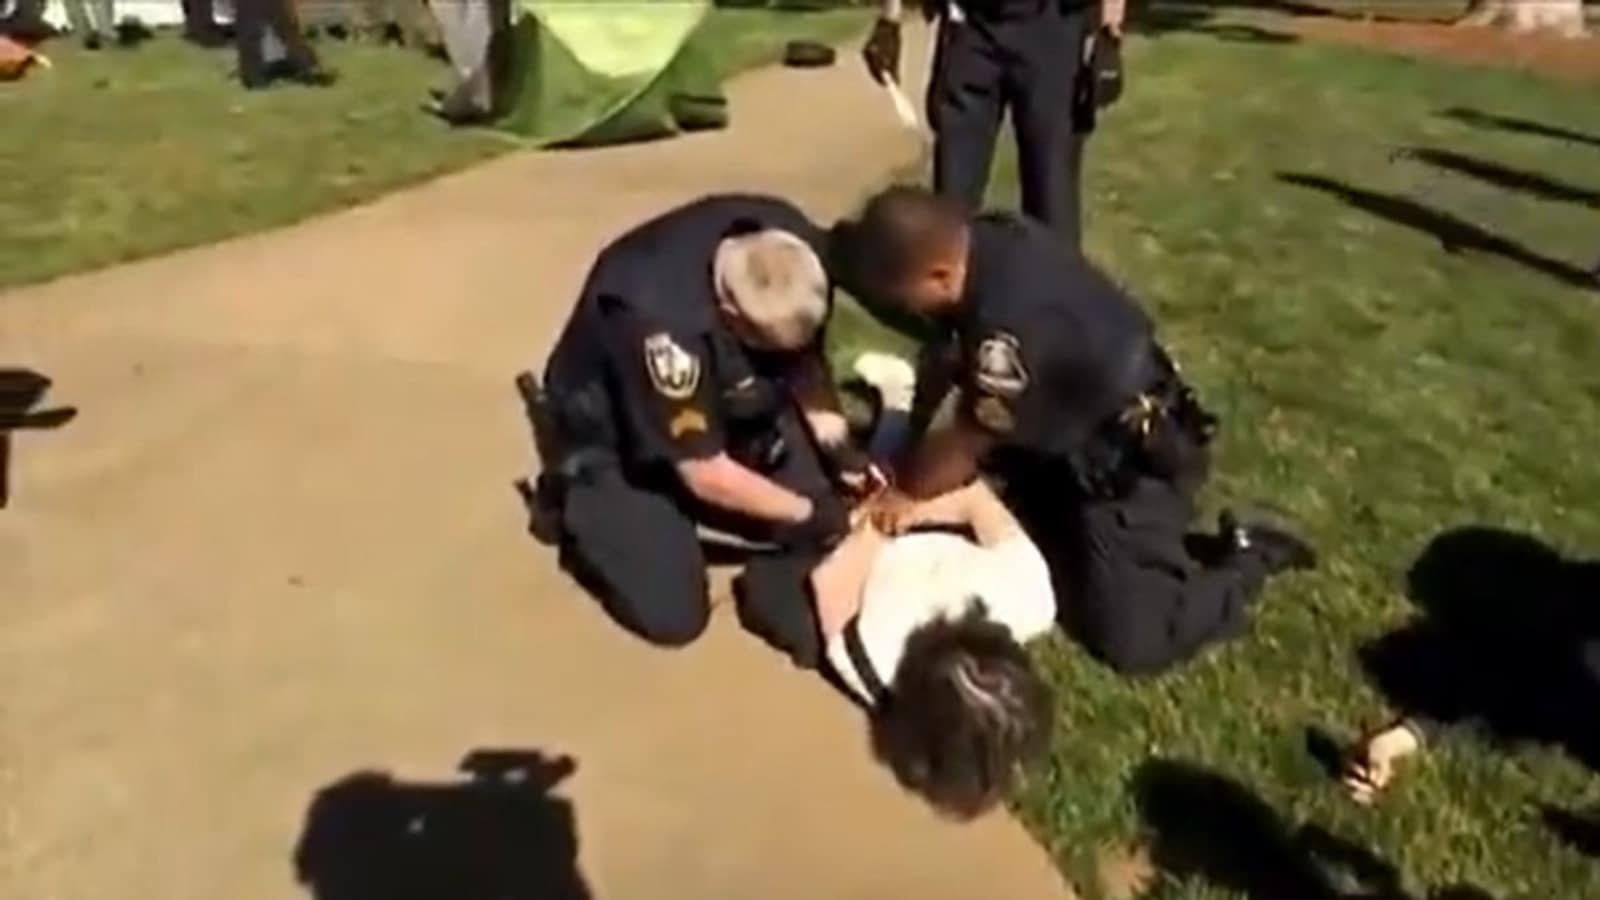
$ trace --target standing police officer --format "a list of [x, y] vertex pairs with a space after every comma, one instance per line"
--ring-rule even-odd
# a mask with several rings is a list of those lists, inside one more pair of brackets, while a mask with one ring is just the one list
[[[1245, 628], [1247, 610], [1271, 574], [1315, 564], [1311, 548], [1289, 533], [1260, 525], [1242, 527], [1227, 517], [1200, 553], [1186, 532], [1195, 514], [1194, 496], [1208, 474], [1208, 445], [1216, 422], [1203, 410], [1154, 339], [1151, 322], [1138, 306], [1078, 254], [1034, 222], [1011, 216], [968, 217], [959, 205], [916, 188], [894, 188], [871, 201], [859, 221], [839, 226], [843, 265], [862, 288], [901, 311], [940, 322], [948, 328], [951, 350], [925, 353], [914, 419], [925, 433], [897, 471], [899, 489], [913, 499], [933, 496], [963, 485], [985, 467], [1004, 482], [1006, 496], [1050, 562], [1070, 624], [1091, 651], [1120, 672], [1155, 672]], [[880, 512], [892, 524], [898, 512], [890, 502]], [[931, 408], [942, 400], [946, 409], [936, 417]]]
[[[799, 210], [780, 200], [760, 196], [718, 195], [673, 210], [630, 231], [601, 252], [546, 368], [542, 397], [529, 397], [543, 460], [534, 516], [552, 520], [566, 564], [622, 625], [655, 644], [688, 644], [706, 628], [710, 607], [698, 525], [777, 545], [780, 553], [818, 553], [846, 529], [846, 515], [819, 447], [844, 438], [843, 420], [830, 410], [832, 399], [819, 350], [821, 329], [829, 311], [830, 285], [814, 246], [822, 234]], [[815, 643], [815, 624], [806, 603], [758, 611], [750, 627], [784, 647]], [[526, 396], [538, 391], [527, 375], [518, 381]]]
[[[1098, 18], [1092, 14], [1097, 0], [925, 0], [924, 12], [941, 21], [927, 100], [927, 113], [934, 132], [934, 187], [940, 194], [959, 200], [971, 211], [982, 206], [1002, 114], [1010, 110], [1017, 142], [1023, 212], [1053, 228], [1074, 248], [1080, 241], [1080, 185], [1084, 139], [1092, 126], [1096, 72], [1088, 68], [1095, 44], [1119, 42], [1126, 0], [1104, 0]], [[882, 0], [881, 14], [863, 53], [869, 72], [877, 81], [900, 78], [902, 0]]]

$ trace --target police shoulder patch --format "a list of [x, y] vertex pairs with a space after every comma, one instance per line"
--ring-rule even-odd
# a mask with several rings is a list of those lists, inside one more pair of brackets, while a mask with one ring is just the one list
[[643, 349], [645, 367], [653, 387], [661, 395], [671, 400], [684, 400], [694, 395], [701, 379], [701, 362], [696, 356], [682, 347], [667, 332], [658, 332], [645, 339]]
[[1003, 398], [1015, 398], [1025, 391], [1029, 383], [1029, 375], [1022, 359], [1019, 341], [1013, 334], [997, 331], [984, 338], [978, 346], [974, 365], [974, 379], [977, 387], [984, 393]]
[[985, 396], [977, 399], [973, 409], [973, 416], [982, 427], [996, 434], [1008, 434], [1015, 429], [1015, 419], [1013, 413], [1003, 400], [993, 396]]

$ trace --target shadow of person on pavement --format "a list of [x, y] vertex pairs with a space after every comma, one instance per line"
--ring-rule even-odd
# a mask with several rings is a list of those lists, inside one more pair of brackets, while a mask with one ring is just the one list
[[[1402, 889], [1400, 873], [1395, 866], [1363, 847], [1314, 825], [1295, 828], [1249, 789], [1227, 777], [1188, 763], [1157, 759], [1143, 765], [1134, 777], [1133, 791], [1150, 836], [1151, 859], [1164, 874], [1182, 879], [1199, 879], [1256, 900], [1417, 900]], [[1494, 900], [1477, 887], [1457, 885], [1429, 894], [1429, 900]]]
[[469, 754], [459, 768], [469, 776], [465, 780], [434, 783], [400, 781], [385, 773], [368, 771], [352, 774], [318, 791], [312, 802], [293, 858], [297, 877], [315, 900], [590, 900], [591, 895], [577, 864], [578, 841], [572, 804], [550, 792], [577, 769], [571, 757], [550, 757], [538, 751], [479, 751]]
[[1434, 538], [1413, 565], [1408, 576], [1409, 594], [1421, 614], [1407, 625], [1361, 648], [1360, 657], [1368, 675], [1399, 711], [1445, 723], [1467, 722], [1503, 742], [1532, 741], [1559, 746], [1592, 769], [1600, 766], [1600, 634], [1600, 562], [1573, 562], [1534, 537], [1477, 525], [1448, 531]]
[[9, 500], [9, 466], [12, 436], [14, 432], [24, 430], [46, 430], [58, 428], [73, 420], [78, 411], [70, 406], [48, 409], [34, 409], [42, 402], [52, 383], [48, 377], [28, 369], [0, 369], [0, 509], [6, 508]]

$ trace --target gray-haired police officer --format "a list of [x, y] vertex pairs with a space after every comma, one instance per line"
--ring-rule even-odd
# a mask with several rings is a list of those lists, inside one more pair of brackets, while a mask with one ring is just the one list
[[[973, 479], [982, 465], [1005, 483], [1004, 495], [1052, 565], [1068, 622], [1091, 651], [1120, 672], [1156, 672], [1245, 627], [1247, 612], [1269, 575], [1315, 564], [1312, 549], [1287, 531], [1225, 520], [1203, 552], [1193, 552], [1186, 533], [1195, 514], [1193, 496], [1208, 474], [1208, 445], [1215, 426], [1154, 340], [1152, 323], [1138, 305], [1074, 251], [1028, 219], [1001, 215], [970, 218], [960, 206], [918, 188], [894, 188], [871, 201], [858, 221], [838, 227], [842, 267], [861, 287], [898, 310], [943, 323], [955, 351], [924, 354], [933, 363], [954, 358], [954, 368], [925, 364], [913, 418], [924, 428], [935, 402], [947, 400], [946, 424], [927, 430], [897, 471], [899, 489], [912, 498], [935, 496]], [[882, 518], [894, 521], [894, 504], [886, 504]]]
[[[927, 113], [936, 137], [933, 160], [935, 189], [976, 211], [982, 205], [1001, 119], [1009, 109], [1016, 134], [1023, 210], [1077, 246], [1080, 239], [1080, 184], [1084, 138], [1092, 128], [1100, 71], [1091, 65], [1097, 44], [1116, 44], [1120, 38], [1126, 0], [924, 0], [924, 12], [940, 20], [939, 35], [927, 99]], [[869, 71], [876, 80], [898, 79], [901, 53], [901, 0], [882, 0], [881, 14], [863, 53]]]
[[[830, 419], [832, 399], [819, 351], [821, 329], [829, 312], [830, 284], [815, 248], [822, 234], [797, 208], [771, 197], [727, 195], [707, 197], [642, 224], [606, 247], [593, 266], [579, 301], [547, 364], [542, 396], [529, 397], [543, 459], [534, 519], [545, 517], [561, 544], [563, 561], [622, 625], [657, 645], [686, 645], [706, 628], [709, 612], [700, 525], [778, 546], [780, 552], [817, 553], [845, 530], [847, 517], [820, 446], [843, 438], [843, 421]], [[816, 642], [810, 609], [760, 611], [747, 625], [787, 649]], [[530, 377], [518, 380], [526, 396], [538, 392]]]

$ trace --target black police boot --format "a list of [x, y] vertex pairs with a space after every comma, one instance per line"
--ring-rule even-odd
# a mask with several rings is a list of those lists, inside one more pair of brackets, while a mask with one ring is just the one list
[[1234, 556], [1252, 555], [1261, 562], [1270, 576], [1290, 571], [1301, 571], [1315, 568], [1318, 561], [1315, 549], [1306, 541], [1285, 528], [1256, 522], [1241, 524], [1230, 510], [1224, 510], [1219, 516], [1219, 530], [1223, 539], [1229, 543]]

